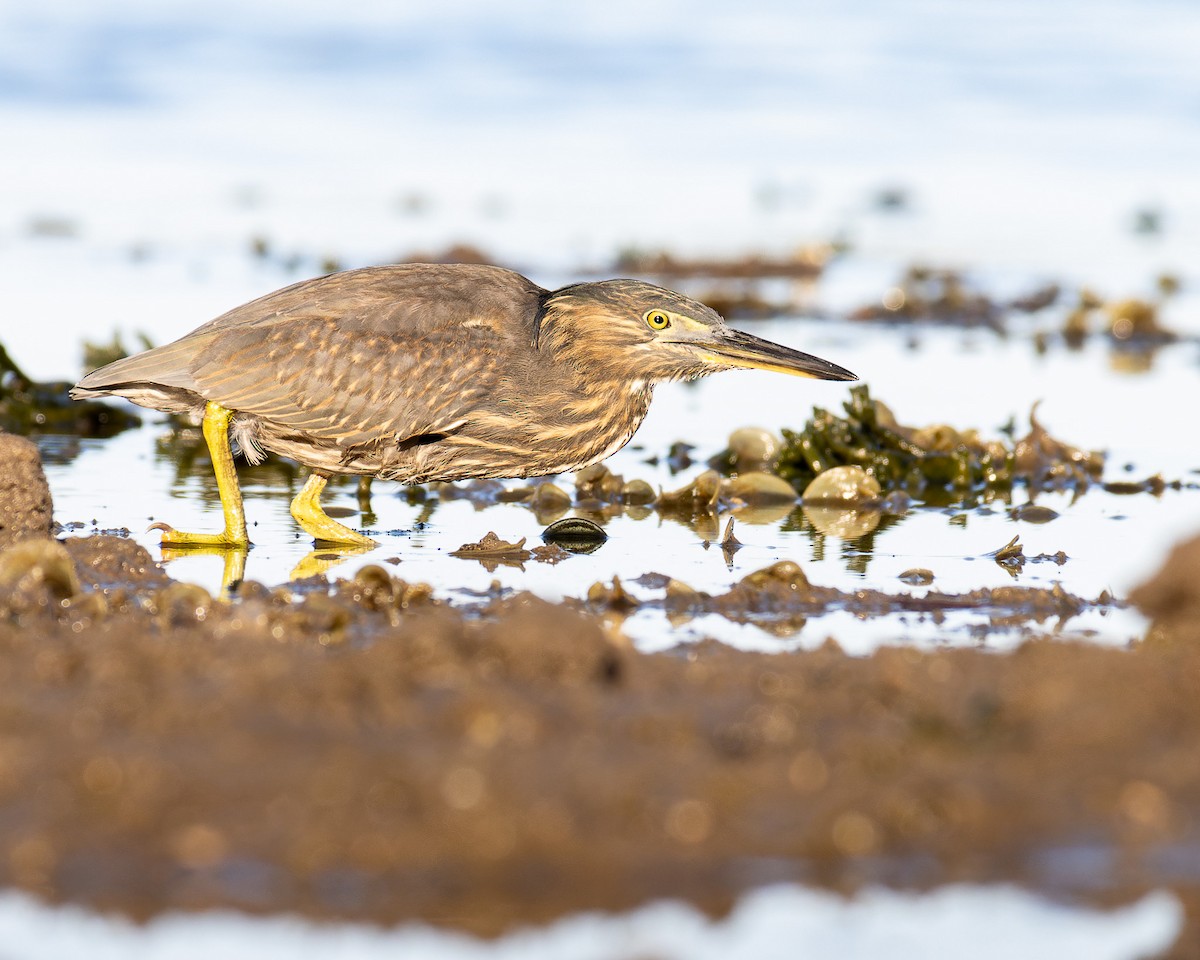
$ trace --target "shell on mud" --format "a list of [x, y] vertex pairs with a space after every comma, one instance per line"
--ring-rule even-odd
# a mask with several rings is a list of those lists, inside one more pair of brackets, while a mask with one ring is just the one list
[[71, 616], [77, 621], [85, 624], [91, 621], [98, 621], [104, 619], [110, 612], [112, 608], [108, 598], [102, 592], [85, 592], [74, 596], [62, 602], [63, 607], [70, 611]]
[[565, 510], [569, 509], [572, 503], [572, 498], [565, 490], [553, 483], [547, 482], [536, 486], [530, 499], [530, 503], [535, 509], [540, 511]]
[[555, 544], [573, 553], [584, 554], [595, 552], [607, 539], [607, 535], [599, 525], [592, 521], [582, 518], [575, 517], [560, 520], [552, 524], [543, 532], [542, 537], [545, 542]]
[[933, 424], [915, 429], [912, 435], [912, 441], [927, 450], [938, 452], [951, 452], [967, 439], [953, 427], [946, 424]]
[[721, 486], [721, 493], [724, 498], [734, 503], [752, 506], [776, 504], [794, 504], [797, 498], [796, 491], [788, 482], [777, 476], [763, 472], [749, 472], [724, 481]]
[[58, 600], [66, 599], [80, 592], [80, 583], [71, 556], [61, 543], [51, 540], [24, 540], [0, 552], [0, 593], [19, 594], [43, 594]]
[[744, 577], [740, 583], [745, 586], [760, 589], [772, 584], [783, 584], [795, 589], [801, 588], [806, 589], [811, 585], [801, 566], [793, 561], [784, 560], [767, 567], [753, 572]]
[[363, 604], [370, 610], [388, 606], [394, 601], [396, 593], [396, 585], [388, 571], [378, 564], [366, 564], [355, 572], [352, 578], [356, 593]]
[[636, 478], [625, 483], [620, 491], [620, 501], [626, 505], [643, 506], [655, 503], [657, 496], [652, 486], [646, 481]]
[[730, 435], [728, 445], [730, 459], [736, 468], [744, 469], [748, 466], [765, 464], [771, 461], [779, 451], [781, 444], [779, 439], [770, 431], [757, 427], [744, 427], [733, 431]]
[[629, 611], [640, 605], [639, 601], [627, 592], [621, 583], [619, 577], [614, 575], [611, 586], [598, 582], [593, 583], [587, 593], [587, 600], [590, 605], [620, 611]]
[[1051, 508], [1037, 504], [1026, 504], [1010, 510], [1010, 516], [1017, 520], [1033, 524], [1045, 524], [1059, 517], [1059, 513]]
[[192, 622], [202, 622], [207, 618], [214, 602], [213, 597], [200, 585], [182, 582], [173, 582], [156, 592], [153, 599], [153, 612], [167, 625], [181, 625]]
[[664, 594], [665, 602], [677, 604], [690, 604], [701, 597], [701, 593], [685, 582], [672, 578], [666, 583]]
[[803, 500], [806, 505], [811, 504], [851, 507], [875, 503], [879, 500], [882, 491], [879, 482], [861, 467], [854, 465], [844, 465], [831, 468], [819, 474], [804, 491]]
[[689, 509], [695, 511], [711, 512], [715, 509], [721, 490], [722, 483], [719, 474], [713, 470], [706, 470], [700, 474], [690, 483], [676, 490], [662, 492], [658, 499], [658, 507], [668, 509]]
[[601, 463], [588, 466], [577, 472], [575, 478], [577, 496], [580, 500], [595, 499], [604, 502], [611, 502], [619, 497], [625, 484], [623, 477], [612, 473], [607, 466]]

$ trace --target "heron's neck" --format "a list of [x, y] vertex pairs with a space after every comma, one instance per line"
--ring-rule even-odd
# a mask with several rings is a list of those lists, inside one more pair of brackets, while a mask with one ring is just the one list
[[652, 398], [653, 384], [643, 380], [630, 381], [623, 380], [606, 384], [593, 381], [581, 385], [574, 402], [567, 405], [568, 420], [574, 420], [575, 426], [574, 440], [581, 454], [576, 469], [605, 459], [615, 453], [628, 443], [646, 416]]

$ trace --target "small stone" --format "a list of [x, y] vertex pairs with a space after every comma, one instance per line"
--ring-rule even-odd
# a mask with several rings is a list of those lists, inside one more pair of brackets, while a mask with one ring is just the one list
[[1027, 523], [1040, 524], [1048, 523], [1058, 517], [1059, 513], [1051, 508], [1034, 504], [1026, 504], [1013, 510], [1011, 514], [1013, 518]]
[[51, 540], [25, 540], [0, 552], [0, 593], [33, 595], [41, 593], [62, 601], [80, 592], [80, 583], [70, 555], [62, 544]]
[[658, 498], [653, 488], [647, 481], [640, 479], [633, 479], [624, 484], [620, 492], [620, 499], [622, 503], [629, 505], [650, 505]]
[[553, 483], [548, 482], [537, 485], [530, 500], [531, 505], [538, 511], [564, 511], [570, 507], [572, 502], [571, 496], [565, 491]]
[[590, 553], [594, 551], [608, 539], [602, 527], [592, 521], [582, 518], [574, 517], [557, 521], [546, 528], [541, 538], [548, 544], [555, 544], [573, 553]]
[[796, 491], [788, 482], [777, 476], [762, 472], [750, 472], [725, 481], [722, 485], [722, 494], [729, 500], [748, 505], [761, 505], [781, 503], [792, 504], [797, 500]]
[[877, 480], [861, 467], [853, 465], [845, 465], [828, 469], [817, 476], [804, 491], [803, 499], [806, 504], [822, 504], [846, 506], [850, 507], [876, 501], [881, 497], [881, 488]]
[[780, 447], [780, 440], [768, 430], [757, 427], [743, 427], [730, 434], [728, 445], [730, 459], [736, 468], [742, 469], [768, 463], [776, 456]]

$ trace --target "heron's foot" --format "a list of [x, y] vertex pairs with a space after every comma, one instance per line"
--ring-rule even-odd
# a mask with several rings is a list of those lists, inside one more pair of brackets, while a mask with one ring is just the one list
[[377, 541], [334, 520], [318, 508], [317, 514], [298, 515], [293, 509], [293, 516], [304, 530], [312, 536], [317, 545], [373, 547], [377, 545]]
[[361, 546], [375, 546], [376, 541], [330, 518], [323, 510], [319, 501], [320, 495], [326, 484], [326, 478], [314, 472], [291, 503], [290, 510], [293, 517], [305, 531], [311, 535], [318, 545], [323, 544]]
[[162, 531], [161, 542], [162, 546], [180, 549], [199, 548], [246, 549], [250, 544], [246, 533], [237, 533], [226, 530], [219, 533], [195, 533], [177, 530], [165, 522], [155, 522], [146, 529]]

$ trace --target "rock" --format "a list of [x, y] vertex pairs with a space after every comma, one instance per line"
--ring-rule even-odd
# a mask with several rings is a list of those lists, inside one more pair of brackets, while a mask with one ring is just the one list
[[636, 478], [625, 483], [620, 492], [620, 502], [629, 505], [646, 505], [654, 503], [657, 498], [653, 488], [647, 481]]
[[541, 511], [557, 511], [564, 512], [572, 506], [571, 496], [563, 489], [551, 482], [547, 482], [538, 485], [534, 490], [530, 501], [534, 508]]
[[36, 445], [28, 439], [0, 431], [0, 549], [24, 540], [50, 538], [52, 522], [52, 503], [49, 489]]
[[745, 427], [735, 430], [729, 437], [728, 446], [730, 457], [734, 466], [741, 471], [770, 463], [776, 456], [780, 448], [780, 441], [773, 433], [762, 428], [754, 427]]
[[48, 608], [79, 593], [80, 583], [71, 557], [62, 544], [52, 540], [29, 539], [0, 550], [0, 609], [8, 613], [18, 613]]
[[726, 498], [738, 504], [759, 505], [780, 503], [790, 505], [795, 503], [797, 496], [795, 489], [785, 480], [775, 475], [763, 472], [748, 472], [722, 482], [722, 492]]
[[805, 489], [803, 499], [806, 504], [821, 504], [851, 507], [878, 501], [881, 495], [881, 489], [878, 481], [861, 467], [853, 465], [842, 465], [823, 471]]
[[1153, 620], [1147, 638], [1177, 642], [1200, 643], [1200, 536], [1196, 536], [1174, 547], [1161, 568], [1151, 579], [1131, 591], [1128, 599]]

